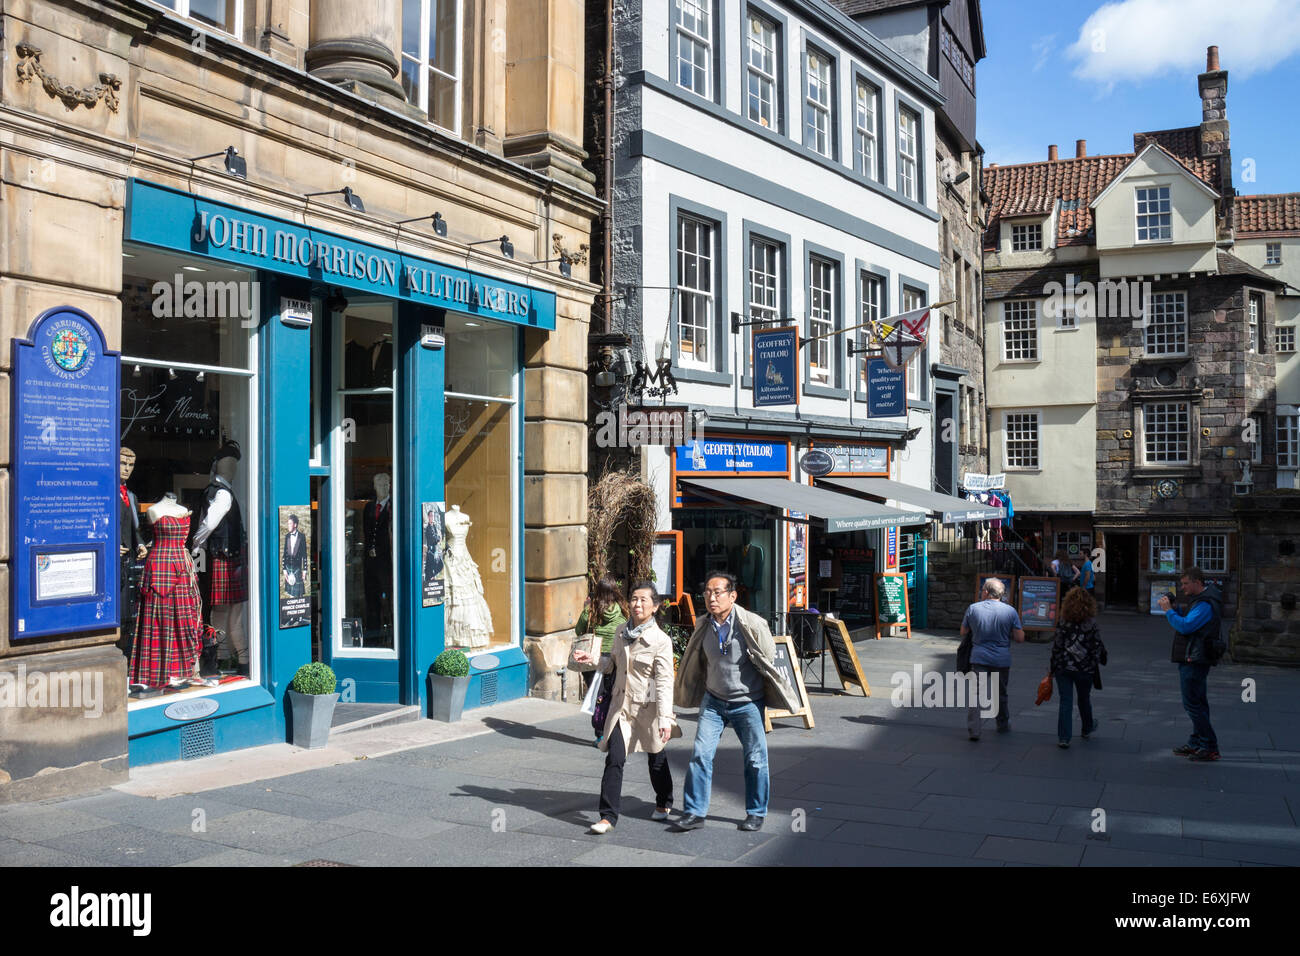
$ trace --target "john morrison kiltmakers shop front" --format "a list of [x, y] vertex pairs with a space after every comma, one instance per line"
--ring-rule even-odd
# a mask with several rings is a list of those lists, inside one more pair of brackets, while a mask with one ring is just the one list
[[99, 575], [113, 594], [127, 664], [129, 759], [132, 766], [278, 741], [286, 734], [285, 690], [299, 666], [315, 658], [333, 666], [345, 701], [426, 705], [430, 664], [445, 647], [461, 647], [472, 659], [469, 705], [525, 696], [529, 681], [523, 648], [523, 329], [555, 329], [556, 293], [489, 277], [138, 180], [130, 180], [124, 233], [120, 367], [115, 508], [117, 549]]

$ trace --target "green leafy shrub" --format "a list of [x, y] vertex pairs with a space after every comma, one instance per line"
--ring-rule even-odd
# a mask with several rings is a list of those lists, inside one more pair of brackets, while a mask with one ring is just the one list
[[330, 667], [322, 662], [313, 662], [300, 667], [290, 685], [291, 689], [302, 694], [316, 696], [334, 694], [336, 687], [336, 675]]
[[469, 663], [467, 657], [462, 651], [455, 649], [448, 649], [441, 653], [435, 660], [433, 666], [433, 673], [441, 676], [454, 677], [463, 677], [469, 674]]

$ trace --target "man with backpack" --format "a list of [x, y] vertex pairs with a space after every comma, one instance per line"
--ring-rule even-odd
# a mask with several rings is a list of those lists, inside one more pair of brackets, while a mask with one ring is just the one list
[[1203, 572], [1199, 567], [1191, 567], [1182, 573], [1179, 589], [1191, 600], [1183, 616], [1174, 610], [1169, 596], [1162, 596], [1157, 603], [1175, 632], [1171, 656], [1173, 662], [1178, 664], [1183, 705], [1192, 723], [1192, 732], [1187, 744], [1174, 749], [1173, 753], [1197, 761], [1206, 762], [1220, 759], [1216, 735], [1210, 723], [1207, 684], [1209, 668], [1217, 663], [1227, 649], [1221, 635], [1222, 596], [1217, 586], [1205, 584]]

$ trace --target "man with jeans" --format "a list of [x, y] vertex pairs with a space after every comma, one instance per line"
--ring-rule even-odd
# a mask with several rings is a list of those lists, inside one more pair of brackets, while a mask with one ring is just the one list
[[705, 596], [709, 615], [700, 621], [679, 662], [673, 700], [681, 707], [699, 707], [696, 738], [684, 789], [684, 814], [676, 823], [681, 831], [702, 827], [709, 808], [714, 755], [724, 727], [730, 725], [739, 737], [743, 750], [747, 816], [738, 828], [749, 832], [760, 829], [768, 809], [769, 779], [763, 712], [764, 702], [770, 700], [773, 706], [793, 710], [799, 707], [798, 695], [774, 666], [775, 644], [764, 619], [736, 605], [736, 578], [726, 571], [716, 571], [707, 577]]
[[1171, 658], [1179, 667], [1181, 694], [1184, 708], [1192, 723], [1192, 732], [1186, 745], [1174, 748], [1173, 754], [1208, 763], [1220, 759], [1216, 735], [1210, 723], [1207, 684], [1209, 668], [1217, 663], [1220, 651], [1222, 595], [1217, 587], [1205, 584], [1202, 570], [1193, 566], [1184, 572], [1180, 581], [1180, 589], [1191, 601], [1185, 615], [1177, 614], [1168, 596], [1162, 596], [1157, 603], [1175, 632]]
[[[998, 733], [1009, 732], [1008, 686], [1011, 661], [1010, 641], [1024, 642], [1025, 636], [1019, 616], [1013, 607], [1002, 600], [1005, 593], [1005, 584], [996, 578], [987, 578], [981, 592], [982, 600], [969, 606], [963, 619], [960, 632], [963, 637], [972, 635], [971, 669], [976, 675], [989, 674], [989, 680], [997, 680], [998, 699], [996, 722]], [[982, 723], [981, 707], [977, 704], [968, 708], [968, 725], [969, 739], [976, 742], [980, 739]]]

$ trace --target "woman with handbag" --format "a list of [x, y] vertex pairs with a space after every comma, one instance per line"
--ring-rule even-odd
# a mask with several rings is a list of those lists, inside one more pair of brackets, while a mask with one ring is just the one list
[[[575, 627], [578, 636], [575, 640], [573, 659], [576, 664], [578, 651], [592, 653], [593, 663], [583, 671], [584, 692], [590, 691], [595, 672], [594, 663], [596, 656], [609, 654], [616, 631], [628, 618], [629, 607], [619, 591], [617, 583], [612, 577], [606, 576], [599, 579]], [[595, 736], [598, 742], [602, 733], [598, 730]]]
[[[649, 582], [638, 582], [632, 590], [629, 621], [618, 628], [609, 655], [602, 655], [598, 667], [603, 674], [614, 674], [600, 749], [607, 751], [599, 802], [600, 820], [589, 829], [592, 834], [606, 834], [616, 825], [619, 814], [624, 767], [628, 754], [645, 751], [656, 799], [652, 820], [666, 821], [673, 803], [673, 787], [665, 746], [672, 737], [682, 736], [673, 713], [673, 656], [671, 640], [654, 621], [659, 602], [656, 586]], [[575, 651], [574, 659], [580, 663], [594, 663], [594, 655]]]
[[1050, 673], [1054, 676], [1059, 692], [1058, 747], [1068, 748], [1071, 738], [1073, 697], [1077, 696], [1083, 738], [1087, 739], [1097, 728], [1091, 705], [1091, 692], [1095, 683], [1100, 688], [1100, 669], [1106, 654], [1096, 622], [1097, 604], [1083, 587], [1073, 587], [1063, 600], [1050, 659]]

